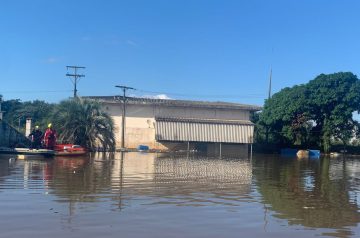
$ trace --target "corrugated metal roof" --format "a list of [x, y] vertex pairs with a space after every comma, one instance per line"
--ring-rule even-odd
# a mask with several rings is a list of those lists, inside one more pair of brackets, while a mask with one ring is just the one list
[[[219, 102], [199, 101], [183, 100], [161, 99], [140, 98], [134, 97], [126, 97], [128, 104], [157, 105], [169, 106], [182, 107], [192, 107], [203, 108], [226, 109], [239, 109], [253, 111], [258, 111], [262, 110], [262, 107], [254, 105], [243, 104], [226, 102]], [[100, 102], [115, 103], [122, 103], [123, 96], [89, 96], [84, 98], [99, 100]]]
[[230, 121], [208, 120], [204, 119], [200, 120], [196, 119], [167, 118], [157, 118], [155, 127], [156, 133], [156, 140], [161, 141], [180, 141], [203, 142], [239, 143], [253, 143], [253, 135], [254, 125], [249, 121]]

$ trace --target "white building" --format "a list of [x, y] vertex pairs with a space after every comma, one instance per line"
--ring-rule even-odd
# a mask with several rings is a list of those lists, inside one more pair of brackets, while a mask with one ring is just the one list
[[[165, 150], [194, 150], [206, 152], [212, 154], [240, 154], [247, 153], [249, 144], [253, 143], [253, 134], [254, 126], [250, 119], [250, 112], [261, 110], [259, 106], [239, 104], [235, 103], [192, 101], [182, 100], [152, 99], [128, 97], [126, 101], [125, 138], [125, 148], [137, 148], [141, 145], [149, 146], [150, 149]], [[105, 111], [111, 115], [114, 121], [116, 129], [116, 147], [120, 149], [122, 134], [122, 123], [123, 97], [115, 96], [108, 96], [104, 97], [86, 97], [97, 100], [102, 104]]]

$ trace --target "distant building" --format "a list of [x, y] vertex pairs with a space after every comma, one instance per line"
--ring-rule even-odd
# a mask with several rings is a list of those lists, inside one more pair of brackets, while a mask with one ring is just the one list
[[[253, 137], [254, 125], [250, 120], [250, 113], [261, 110], [260, 106], [221, 102], [211, 102], [179, 100], [138, 98], [128, 97], [126, 103], [125, 148], [137, 148], [141, 145], [146, 145], [151, 149], [175, 151], [176, 150], [195, 150], [215, 154], [223, 153], [226, 154], [243, 154], [248, 152], [248, 145], [253, 143]], [[121, 141], [121, 135], [122, 115], [123, 105], [122, 101], [123, 97], [113, 96], [95, 97], [85, 97], [88, 98], [98, 100], [102, 105], [105, 111], [111, 115], [114, 121], [116, 129], [116, 147], [120, 149]]]

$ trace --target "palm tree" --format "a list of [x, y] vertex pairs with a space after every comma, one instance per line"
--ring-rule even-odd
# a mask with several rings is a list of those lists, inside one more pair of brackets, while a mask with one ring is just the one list
[[75, 98], [60, 102], [55, 109], [52, 118], [54, 127], [58, 130], [58, 139], [64, 142], [68, 142], [84, 146], [89, 149], [93, 149], [99, 146], [107, 150], [113, 151], [115, 149], [114, 126], [113, 120], [108, 114], [101, 110], [101, 106], [98, 101]]

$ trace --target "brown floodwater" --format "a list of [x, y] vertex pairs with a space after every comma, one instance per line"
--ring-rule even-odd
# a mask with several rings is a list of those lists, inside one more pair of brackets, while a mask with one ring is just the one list
[[282, 158], [277, 156], [256, 155], [252, 158], [212, 158], [193, 156], [174, 156], [142, 153], [110, 154], [97, 153], [81, 158], [57, 158], [45, 160], [22, 160], [2, 155], [0, 159], [0, 238], [27, 237], [45, 238], [82, 237], [92, 238], [99, 237], [276, 237], [360, 237], [360, 158], [333, 158], [309, 159]]

